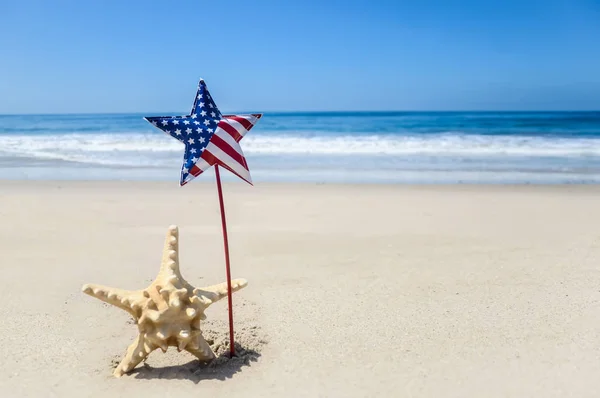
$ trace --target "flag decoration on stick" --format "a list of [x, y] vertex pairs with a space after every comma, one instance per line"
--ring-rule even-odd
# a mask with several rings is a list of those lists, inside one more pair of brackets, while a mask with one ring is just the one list
[[145, 117], [144, 119], [172, 137], [186, 145], [180, 179], [180, 186], [184, 185], [214, 165], [220, 165], [235, 174], [248, 183], [252, 184], [250, 173], [246, 160], [239, 142], [258, 121], [263, 114], [229, 115], [222, 115], [217, 107], [206, 86], [205, 82], [201, 79], [199, 83], [196, 97], [190, 114], [185, 116], [169, 116]]
[[185, 148], [180, 177], [180, 187], [186, 184], [214, 165], [220, 206], [223, 233], [228, 293], [230, 345], [230, 353], [233, 358], [235, 354], [233, 320], [231, 276], [226, 222], [219, 167], [225, 168], [252, 185], [249, 169], [243, 152], [239, 142], [258, 121], [263, 114], [227, 115], [222, 115], [217, 107], [206, 86], [205, 82], [201, 79], [198, 85], [198, 89], [190, 114], [185, 116], [160, 116], [143, 118], [156, 127], [184, 144]]

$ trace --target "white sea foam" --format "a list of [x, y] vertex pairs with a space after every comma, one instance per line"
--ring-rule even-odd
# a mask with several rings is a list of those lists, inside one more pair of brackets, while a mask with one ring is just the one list
[[[411, 155], [475, 157], [511, 156], [528, 157], [600, 157], [600, 138], [556, 138], [538, 137], [443, 134], [441, 135], [416, 135], [394, 136], [390, 135], [350, 136], [250, 135], [243, 140], [243, 147], [246, 154], [271, 155], [297, 154], [308, 155], [375, 155], [404, 156]], [[72, 134], [35, 136], [31, 135], [10, 135], [0, 136], [0, 151], [10, 155], [101, 164], [126, 165], [136, 163], [135, 156], [163, 156], [173, 152], [182, 153], [182, 144], [167, 136], [159, 134], [125, 133], [121, 134]]]
[[[243, 139], [242, 146], [248, 158], [253, 176], [263, 180], [384, 181], [393, 182], [444, 181], [492, 181], [600, 182], [600, 138], [565, 138], [469, 135], [457, 133], [431, 135], [363, 135], [357, 136], [322, 134], [270, 135], [253, 134]], [[119, 178], [156, 178], [163, 173], [166, 179], [179, 170], [183, 153], [183, 145], [165, 134], [130, 133], [112, 134], [0, 135], [0, 178], [31, 178], [39, 173], [44, 178], [49, 173], [54, 178], [67, 176], [74, 171], [81, 178], [80, 165], [88, 168], [84, 175], [90, 179], [95, 175]], [[153, 173], [146, 173], [146, 168], [154, 168]], [[26, 172], [20, 168], [30, 166]]]
[[249, 137], [244, 143], [245, 150], [252, 153], [272, 154], [287, 154], [392, 155], [427, 155], [450, 156], [503, 156], [507, 155], [524, 156], [600, 156], [600, 139], [586, 139], [523, 137], [464, 135], [443, 134], [445, 135], [401, 136], [355, 136], [315, 137], [309, 138], [297, 136], [292, 137], [264, 136]]

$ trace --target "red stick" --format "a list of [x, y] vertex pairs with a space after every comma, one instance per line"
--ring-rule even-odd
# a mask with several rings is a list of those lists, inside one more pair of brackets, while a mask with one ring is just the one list
[[232, 296], [231, 278], [227, 231], [225, 214], [219, 168], [217, 164], [215, 164], [215, 170], [220, 206], [224, 241], [224, 245], [226, 265], [226, 271], [228, 290], [229, 321], [230, 343], [230, 353], [231, 357], [235, 356], [234, 336], [233, 321]]

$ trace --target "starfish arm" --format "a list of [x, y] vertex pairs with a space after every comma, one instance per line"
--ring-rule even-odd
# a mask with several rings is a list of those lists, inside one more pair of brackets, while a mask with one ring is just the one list
[[148, 356], [156, 347], [144, 338], [144, 337], [141, 333], [132, 344], [128, 348], [126, 355], [114, 371], [114, 377], [120, 377], [131, 370]]
[[174, 275], [181, 279], [181, 276], [179, 268], [179, 259], [178, 252], [179, 248], [178, 235], [178, 227], [173, 225], [169, 227], [169, 228], [165, 238], [161, 266], [157, 279], [162, 278], [167, 278]]
[[140, 306], [138, 302], [142, 295], [136, 291], [130, 291], [93, 284], [87, 284], [82, 287], [83, 292], [100, 300], [106, 302], [124, 310], [131, 314], [132, 316], [137, 317], [137, 310]]
[[191, 341], [187, 345], [185, 348], [186, 351], [195, 356], [201, 361], [205, 362], [214, 359], [215, 355], [211, 348], [202, 335], [200, 331], [197, 331], [192, 337]]
[[[211, 304], [216, 302], [228, 296], [228, 287], [226, 282], [224, 282], [219, 284], [206, 287], [200, 289], [198, 288], [193, 290], [193, 294], [198, 297], [207, 307]], [[231, 283], [232, 288], [232, 292], [236, 292], [244, 287], [248, 284], [247, 280], [243, 279], [234, 279]]]

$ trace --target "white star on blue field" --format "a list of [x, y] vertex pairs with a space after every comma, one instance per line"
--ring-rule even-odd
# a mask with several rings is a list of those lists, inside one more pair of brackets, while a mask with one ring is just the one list
[[218, 124], [222, 117], [207, 88], [204, 80], [200, 80], [197, 93], [190, 115], [182, 116], [169, 116], [145, 117], [146, 120], [169, 135], [184, 143], [185, 149], [180, 182], [182, 183], [187, 179], [190, 169], [193, 167], [208, 144], [216, 129]]

